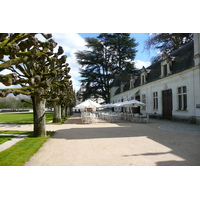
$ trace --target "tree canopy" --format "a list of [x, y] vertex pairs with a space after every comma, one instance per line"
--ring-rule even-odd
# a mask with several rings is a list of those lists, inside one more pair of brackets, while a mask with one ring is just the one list
[[[35, 37], [36, 33], [16, 33], [12, 34], [0, 34], [0, 72], [2, 72], [6, 69], [8, 69], [12, 72], [9, 74], [0, 74], [0, 80], [5, 86], [18, 85], [22, 87], [18, 88], [12, 88], [0, 89], [0, 97], [6, 97], [9, 93], [13, 93], [15, 95], [22, 94], [31, 96], [33, 104], [34, 116], [34, 131], [36, 136], [46, 136], [45, 125], [45, 104], [49, 97], [49, 92], [56, 86], [61, 90], [67, 91], [66, 95], [70, 95], [73, 94], [72, 89], [72, 83], [68, 80], [70, 79], [68, 63], [66, 63], [67, 56], [62, 54], [64, 53], [62, 46], [58, 48], [57, 52], [55, 52], [55, 48], [57, 44], [52, 38], [52, 34], [40, 34], [46, 39], [44, 42]], [[53, 90], [56, 97], [60, 97], [58, 91]], [[67, 87], [69, 90], [64, 90], [63, 87]], [[71, 106], [75, 103], [71, 101]]]
[[133, 61], [137, 52], [136, 48], [138, 44], [133, 37], [132, 39], [129, 33], [102, 33], [96, 38], [86, 38], [86, 42], [87, 44], [88, 50], [80, 51], [76, 52], [76, 57], [78, 62], [81, 66], [80, 73], [83, 78], [82, 83], [86, 89], [83, 95], [83, 100], [84, 100], [92, 96], [95, 98], [103, 98], [105, 102], [109, 103], [110, 97], [110, 90], [111, 84], [115, 76], [119, 74], [121, 70], [125, 69], [128, 72], [134, 71], [135, 67]]
[[163, 52], [169, 54], [174, 51], [193, 40], [193, 34], [191, 33], [154, 33], [150, 35], [149, 35], [148, 39], [145, 42], [145, 44], [144, 49], [148, 51], [151, 49], [154, 49], [158, 50], [160, 55], [153, 57], [150, 61], [155, 62], [161, 59], [160, 54], [161, 56]]

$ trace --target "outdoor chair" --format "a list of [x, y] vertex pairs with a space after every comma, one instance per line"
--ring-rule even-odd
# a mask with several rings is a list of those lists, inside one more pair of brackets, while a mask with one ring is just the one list
[[134, 122], [138, 122], [136, 123], [140, 122], [140, 116], [137, 112], [137, 114], [134, 114], [132, 120]]
[[143, 114], [142, 121], [142, 123], [148, 123], [149, 121], [149, 114]]
[[91, 116], [91, 122], [93, 123], [97, 123], [98, 121], [98, 116], [94, 113], [92, 113]]

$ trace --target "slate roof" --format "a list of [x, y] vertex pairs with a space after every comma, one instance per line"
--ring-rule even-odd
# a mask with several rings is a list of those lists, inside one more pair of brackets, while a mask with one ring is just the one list
[[[194, 43], [193, 41], [185, 45], [179, 49], [170, 54], [170, 56], [176, 57], [172, 64], [171, 71], [172, 72], [170, 76], [178, 73], [193, 67], [194, 65], [194, 59], [193, 61], [194, 55]], [[145, 69], [149, 69], [152, 70], [148, 74], [146, 78], [147, 84], [149, 83], [157, 80], [160, 79], [161, 71], [161, 61], [155, 63]], [[119, 87], [121, 83], [120, 77], [122, 76], [120, 74], [113, 82], [113, 86]], [[129, 90], [130, 80], [130, 75], [127, 75], [126, 84], [125, 82], [124, 91], [125, 91]], [[135, 81], [134, 89], [135, 88], [140, 86], [140, 76], [138, 76], [138, 77]], [[120, 89], [118, 87], [118, 89], [115, 94], [115, 95], [120, 93]], [[124, 70], [122, 71], [123, 75], [125, 74]]]
[[[171, 69], [170, 69], [172, 73], [171, 75], [175, 74], [188, 69], [194, 66], [194, 59], [193, 61], [194, 53], [194, 45], [193, 41], [185, 45], [181, 48], [170, 54], [170, 56], [176, 57], [175, 58], [175, 60], [173, 61]], [[161, 71], [161, 61], [158, 62], [148, 67], [147, 69], [151, 69], [151, 71], [148, 75], [147, 79], [147, 83], [160, 79]]]

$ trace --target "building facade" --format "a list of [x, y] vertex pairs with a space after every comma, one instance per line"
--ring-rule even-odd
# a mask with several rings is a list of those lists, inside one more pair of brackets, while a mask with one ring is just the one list
[[[200, 33], [194, 33], [194, 40], [169, 55], [165, 54], [162, 56], [162, 60], [146, 68], [144, 66], [141, 70], [137, 70], [134, 74], [127, 74], [124, 70], [114, 81], [111, 90], [111, 97], [110, 102], [114, 103], [126, 100], [136, 99], [146, 104], [146, 106], [135, 108], [131, 108], [133, 112], [148, 113], [152, 117], [174, 120], [189, 121], [187, 122], [200, 124]], [[130, 108], [126, 111], [131, 112]]]

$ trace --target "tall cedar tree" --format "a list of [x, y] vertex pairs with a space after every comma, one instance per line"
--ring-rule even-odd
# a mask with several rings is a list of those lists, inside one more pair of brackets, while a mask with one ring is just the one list
[[86, 38], [87, 46], [90, 50], [80, 51], [76, 52], [76, 57], [78, 62], [82, 67], [80, 72], [82, 77], [85, 78], [81, 82], [85, 85], [86, 89], [83, 95], [83, 100], [84, 100], [92, 96], [95, 98], [103, 98], [106, 103], [109, 103], [110, 97], [110, 90], [111, 84], [115, 76], [119, 74], [121, 70], [127, 70], [128, 73], [135, 70], [133, 61], [137, 52], [136, 48], [139, 43], [136, 43], [134, 38], [130, 38], [130, 33], [116, 33], [112, 34], [106, 33], [102, 33], [96, 38]]
[[193, 34], [191, 33], [154, 33], [150, 35], [149, 35], [148, 39], [145, 42], [145, 44], [144, 49], [148, 51], [151, 49], [155, 49], [158, 50], [160, 55], [156, 56], [151, 58], [151, 62], [155, 63], [156, 62], [160, 60], [161, 58], [162, 53], [165, 52], [168, 54], [169, 54], [174, 51], [193, 40]]

